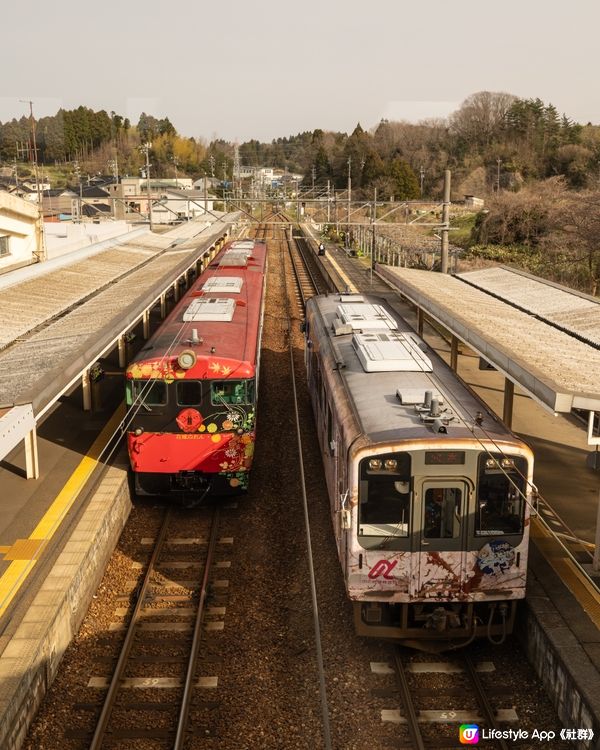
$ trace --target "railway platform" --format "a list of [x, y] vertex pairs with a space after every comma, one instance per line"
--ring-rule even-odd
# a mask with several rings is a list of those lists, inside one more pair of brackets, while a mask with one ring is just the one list
[[[103, 396], [92, 409], [82, 410], [85, 401], [81, 382], [68, 389], [67, 362], [62, 363], [58, 355], [49, 362], [53, 374], [45, 383], [56, 391], [50, 404], [34, 381], [41, 376], [19, 352], [27, 352], [28, 336], [38, 337], [42, 349], [45, 339], [70, 342], [74, 337], [68, 331], [70, 311], [76, 313], [92, 301], [99, 311], [107, 308], [100, 298], [105, 290], [119, 304], [130, 304], [138, 288], [124, 286], [121, 294], [115, 287], [126, 282], [121, 276], [131, 265], [135, 269], [157, 256], [165, 265], [157, 270], [166, 287], [181, 275], [182, 263], [194, 263], [199, 254], [218, 252], [212, 244], [228, 227], [222, 222], [197, 239], [200, 227], [184, 227], [173, 237], [144, 237], [93, 256], [86, 272], [85, 261], [78, 255], [55, 269], [25, 268], [16, 279], [3, 278], [0, 293], [7, 292], [15, 305], [25, 304], [28, 286], [34, 285], [52, 308], [44, 313], [38, 306], [24, 322], [14, 311], [15, 329], [10, 331], [2, 354], [8, 363], [13, 359], [30, 368], [28, 377], [14, 378], [14, 368], [3, 369], [3, 397], [6, 404], [17, 404], [25, 388], [36, 392], [35, 412], [45, 411], [45, 418], [37, 426], [37, 441], [40, 457], [38, 479], [26, 480], [26, 445], [19, 443], [0, 460], [1, 503], [0, 508], [0, 748], [19, 748], [28, 726], [58, 668], [62, 656], [78, 629], [131, 509], [126, 452], [116, 452], [116, 440], [125, 410], [113, 406], [122, 401], [122, 381], [108, 377], [103, 385]], [[79, 316], [81, 327], [77, 337], [88, 337], [96, 346], [98, 330], [111, 335], [99, 313]], [[137, 271], [142, 284], [156, 284], [155, 276], [142, 268]], [[68, 304], [53, 286], [53, 278], [59, 287], [67, 280]], [[53, 325], [68, 326], [57, 336], [52, 336]], [[108, 355], [119, 370], [116, 347]], [[124, 324], [118, 313], [113, 320], [115, 330]], [[106, 253], [111, 254], [117, 272], [106, 259]], [[54, 321], [49, 325], [43, 324], [45, 314]], [[12, 373], [14, 388], [6, 384]]]
[[[3, 497], [17, 500], [0, 507], [0, 581], [4, 580], [5, 599], [27, 579], [19, 597], [11, 597], [10, 604], [0, 610], [0, 747], [17, 748], [26, 733], [28, 720], [35, 710], [83, 616], [104, 568], [104, 556], [112, 548], [130, 509], [125, 456], [121, 454], [96, 484], [93, 478], [101, 443], [96, 437], [99, 422], [107, 422], [106, 436], [119, 420], [121, 415], [86, 413], [82, 419], [80, 392], [64, 398], [60, 410], [49, 414], [38, 436], [48, 449], [38, 482], [28, 482], [13, 468], [23, 463], [22, 447], [9, 456], [10, 464], [0, 466]], [[600, 609], [598, 593], [577, 581], [570, 558], [535, 521], [533, 526], [527, 606], [523, 610], [519, 633], [567, 728], [594, 729], [594, 741], [579, 747], [600, 748]], [[586, 444], [584, 428], [562, 416], [555, 417], [516, 390], [513, 429], [531, 443], [537, 458], [537, 481], [541, 493], [586, 550], [592, 542], [598, 502], [598, 475], [585, 465]], [[478, 359], [466, 347], [459, 355], [459, 373], [493, 408], [501, 410], [502, 390], [498, 373], [479, 370]], [[364, 265], [364, 261], [328, 245], [326, 260], [345, 276], [347, 285], [367, 284], [375, 294], [383, 282]], [[444, 357], [450, 358], [450, 346], [435, 328], [426, 328], [427, 341]], [[399, 311], [417, 328], [415, 309], [388, 291]], [[92, 487], [80, 503], [73, 502], [91, 476]], [[62, 440], [66, 441], [67, 452], [58, 451]], [[25, 494], [18, 495], [17, 488], [27, 487]]]

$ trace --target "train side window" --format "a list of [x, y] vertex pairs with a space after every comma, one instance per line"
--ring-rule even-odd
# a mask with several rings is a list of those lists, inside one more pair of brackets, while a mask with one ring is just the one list
[[223, 381], [211, 381], [211, 402], [213, 405], [226, 404], [248, 404], [253, 402], [248, 400], [248, 395], [246, 385], [248, 381], [242, 381], [227, 380]]
[[152, 380], [138, 380], [132, 381], [132, 393], [134, 401], [139, 401], [144, 408], [150, 408], [154, 406], [163, 406], [167, 404], [167, 385], [163, 380], [154, 379]]
[[457, 538], [460, 533], [460, 521], [462, 493], [458, 487], [429, 487], [425, 493], [425, 513], [424, 534], [425, 538], [439, 539], [444, 538]]
[[498, 455], [481, 454], [479, 460], [479, 469], [475, 531], [476, 536], [495, 536], [517, 534], [522, 534], [525, 502], [525, 491], [526, 461], [521, 457], [510, 457]]
[[197, 406], [201, 404], [202, 398], [202, 386], [201, 381], [189, 380], [183, 380], [176, 383], [177, 403], [181, 406]]

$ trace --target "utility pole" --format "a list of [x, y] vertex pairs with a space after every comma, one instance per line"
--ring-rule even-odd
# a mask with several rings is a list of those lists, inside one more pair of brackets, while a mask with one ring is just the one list
[[234, 198], [237, 197], [241, 199], [241, 168], [239, 150], [239, 146], [236, 142], [234, 149], [234, 156], [233, 179], [233, 190]]
[[444, 177], [444, 195], [442, 217], [441, 242], [441, 273], [448, 273], [449, 237], [449, 218], [450, 198], [451, 170], [445, 170]]
[[424, 177], [425, 171], [422, 165], [420, 168], [420, 195], [421, 199], [423, 197]]
[[146, 142], [141, 147], [142, 152], [145, 153], [146, 161], [146, 172], [147, 190], [148, 212], [149, 225], [150, 231], [153, 231], [152, 210], [151, 185], [150, 178], [150, 169], [151, 165], [149, 161], [149, 153], [152, 146], [151, 142]]
[[334, 189], [334, 211], [335, 215], [336, 231], [336, 235], [339, 240], [339, 220], [338, 215], [337, 198], [337, 194], [335, 188]]
[[312, 194], [314, 198], [315, 188], [315, 184], [316, 170], [314, 165], [313, 165], [311, 170], [312, 178]]
[[351, 157], [349, 157], [347, 162], [348, 166], [348, 182], [347, 189], [348, 193], [347, 208], [347, 225], [345, 246], [350, 248], [350, 217], [351, 195]]
[[75, 160], [73, 168], [78, 182], [79, 188], [78, 211], [77, 210], [78, 218], [78, 222], [82, 224], [82, 190], [81, 171], [78, 160]]
[[178, 164], [178, 158], [175, 156], [173, 156], [172, 159], [174, 165], [175, 173], [176, 189], [178, 189], [178, 174], [177, 170]]
[[377, 188], [374, 188], [374, 197], [372, 211], [372, 239], [371, 252], [370, 275], [370, 280], [372, 285], [373, 271], [375, 262], [376, 248], [376, 226], [375, 228], [377, 217]]
[[33, 102], [30, 100], [19, 100], [23, 103], [28, 103], [30, 110], [30, 121], [32, 137], [32, 144], [31, 155], [34, 167], [34, 171], [36, 182], [36, 190], [39, 216], [38, 217], [37, 242], [37, 256], [39, 261], [46, 260], [45, 236], [44, 229], [42, 200], [40, 188], [40, 180], [38, 166], [37, 144], [36, 140], [35, 121], [33, 113]]
[[500, 189], [500, 167], [503, 161], [499, 158], [497, 158], [497, 170], [496, 187], [496, 191], [499, 195]]
[[327, 180], [327, 223], [330, 224], [331, 217], [330, 216], [330, 180]]

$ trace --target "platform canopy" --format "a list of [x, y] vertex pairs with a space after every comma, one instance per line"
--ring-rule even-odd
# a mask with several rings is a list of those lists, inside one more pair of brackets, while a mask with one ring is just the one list
[[600, 302], [590, 297], [528, 275], [501, 268], [476, 271], [453, 276], [427, 271], [391, 267], [377, 264], [377, 271], [406, 297], [526, 392], [554, 412], [568, 412], [575, 408], [600, 412]]

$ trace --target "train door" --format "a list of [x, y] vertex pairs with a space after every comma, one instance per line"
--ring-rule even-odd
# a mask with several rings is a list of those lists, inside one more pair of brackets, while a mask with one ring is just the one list
[[420, 522], [415, 524], [415, 539], [419, 570], [413, 571], [414, 594], [421, 596], [442, 597], [459, 594], [464, 583], [464, 571], [470, 492], [468, 480], [453, 477], [445, 479], [441, 478], [423, 480], [420, 485], [414, 511]]
[[335, 495], [335, 507], [332, 508], [335, 539], [339, 557], [342, 567], [345, 571], [348, 551], [348, 537], [351, 524], [350, 495], [348, 484], [346, 461], [345, 460], [345, 451], [341, 442], [341, 436], [338, 436], [338, 443], [336, 447], [337, 481], [337, 492]]

